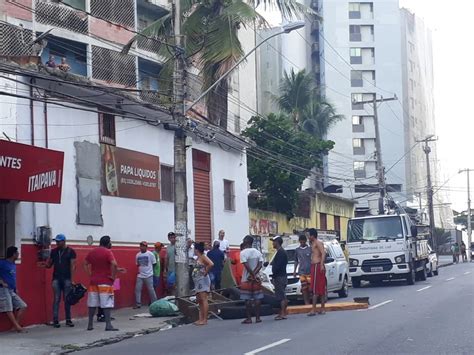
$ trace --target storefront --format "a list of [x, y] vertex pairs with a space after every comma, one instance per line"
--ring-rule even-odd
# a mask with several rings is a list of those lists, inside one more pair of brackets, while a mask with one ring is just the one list
[[6, 247], [15, 244], [15, 208], [19, 201], [46, 203], [53, 203], [57, 204], [61, 202], [62, 181], [64, 157], [63, 152], [32, 146], [0, 139], [0, 258], [4, 258]]

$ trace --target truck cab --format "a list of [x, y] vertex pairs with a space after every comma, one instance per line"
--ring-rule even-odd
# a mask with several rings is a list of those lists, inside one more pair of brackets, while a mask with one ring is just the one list
[[352, 281], [353, 287], [360, 287], [361, 281], [380, 282], [384, 280], [405, 279], [408, 284], [413, 284], [417, 278], [426, 280], [426, 265], [429, 260], [429, 251], [428, 242], [424, 236], [417, 237], [417, 228], [411, 221], [407, 214], [397, 214], [395, 215], [383, 215], [354, 218], [349, 221], [347, 246], [349, 251], [349, 271]]

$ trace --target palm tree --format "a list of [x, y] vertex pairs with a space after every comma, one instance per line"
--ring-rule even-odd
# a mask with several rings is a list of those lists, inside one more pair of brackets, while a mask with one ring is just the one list
[[289, 74], [285, 72], [284, 77], [280, 86], [280, 95], [274, 98], [282, 111], [288, 114], [292, 117], [295, 127], [303, 130], [321, 139], [325, 137], [332, 126], [345, 117], [337, 113], [333, 105], [321, 98], [317, 91], [316, 86], [310, 73], [307, 73], [304, 69], [296, 72], [292, 68]]
[[[185, 39], [185, 56], [188, 61], [200, 69], [203, 82], [202, 90], [206, 89], [239, 60], [245, 55], [237, 34], [239, 29], [256, 26], [267, 26], [267, 21], [254, 9], [261, 5], [270, 8], [278, 8], [284, 18], [300, 17], [306, 14], [315, 14], [312, 10], [294, 0], [185, 0], [181, 0], [183, 23], [183, 32]], [[170, 90], [170, 80], [169, 75], [174, 65], [175, 54], [173, 46], [174, 40], [172, 29], [172, 15], [168, 13], [144, 29], [127, 44], [122, 52], [127, 53], [134, 42], [141, 36], [151, 37], [168, 44], [161, 45], [160, 53], [166, 60], [163, 72], [166, 77], [163, 88]], [[227, 104], [228, 82], [224, 79], [207, 97], [208, 116], [211, 121], [227, 130]]]

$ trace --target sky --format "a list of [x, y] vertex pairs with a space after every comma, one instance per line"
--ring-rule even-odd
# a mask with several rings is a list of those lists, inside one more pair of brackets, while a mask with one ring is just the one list
[[[441, 184], [449, 180], [445, 186], [449, 191], [441, 189], [448, 194], [448, 198], [452, 204], [452, 208], [459, 211], [467, 209], [467, 174], [458, 174], [459, 169], [474, 168], [474, 151], [472, 141], [474, 137], [474, 112], [473, 108], [474, 98], [472, 90], [474, 79], [474, 47], [471, 42], [474, 32], [471, 27], [474, 10], [474, 2], [469, 0], [400, 0], [400, 6], [408, 8], [418, 16], [424, 19], [426, 24], [433, 30], [434, 53], [435, 99], [436, 131], [438, 138], [438, 155]], [[474, 191], [474, 171], [471, 175], [471, 186]]]

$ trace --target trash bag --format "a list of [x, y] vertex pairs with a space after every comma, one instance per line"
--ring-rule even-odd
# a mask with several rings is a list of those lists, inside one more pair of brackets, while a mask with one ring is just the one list
[[173, 287], [175, 285], [176, 281], [176, 276], [175, 272], [170, 272], [167, 277], [167, 286], [169, 287]]
[[67, 303], [71, 305], [74, 305], [78, 303], [84, 296], [87, 291], [87, 289], [81, 284], [75, 284], [71, 286], [71, 291], [67, 294], [66, 299]]
[[177, 315], [179, 311], [177, 306], [173, 303], [165, 299], [161, 299], [152, 303], [149, 307], [149, 313], [154, 317], [161, 317], [172, 316]]

